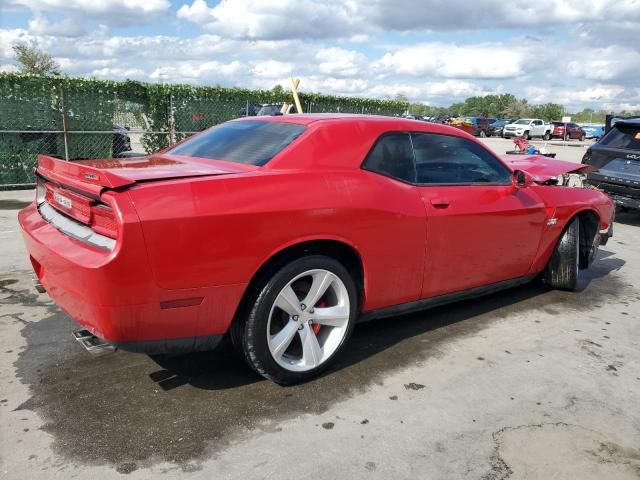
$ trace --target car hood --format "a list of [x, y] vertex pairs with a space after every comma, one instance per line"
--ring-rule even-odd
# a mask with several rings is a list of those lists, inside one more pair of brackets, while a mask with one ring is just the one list
[[560, 175], [568, 173], [585, 173], [592, 169], [587, 165], [582, 165], [571, 162], [553, 159], [540, 155], [518, 156], [520, 155], [502, 155], [501, 158], [512, 170], [523, 170], [530, 174], [537, 183], [543, 183]]

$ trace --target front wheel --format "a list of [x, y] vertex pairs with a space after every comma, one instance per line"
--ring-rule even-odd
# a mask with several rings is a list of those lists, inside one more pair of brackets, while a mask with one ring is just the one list
[[550, 132], [545, 132], [544, 136], [543, 137], [544, 140], [547, 141], [551, 139], [551, 135]]
[[483, 130], [481, 130], [479, 134], [480, 137], [482, 138], [486, 138], [487, 136], [486, 132]]
[[564, 290], [576, 291], [578, 286], [579, 274], [579, 254], [580, 220], [575, 217], [568, 226], [560, 239], [544, 272], [544, 282], [553, 288]]
[[529, 140], [531, 137], [528, 130], [523, 133], [523, 137], [525, 140]]
[[236, 330], [242, 328], [241, 347], [248, 362], [260, 374], [277, 383], [286, 385], [308, 380], [323, 371], [343, 348], [353, 329], [357, 311], [357, 296], [354, 282], [348, 271], [337, 261], [329, 257], [318, 255], [313, 255], [294, 260], [278, 271], [265, 283], [254, 298], [243, 326], [235, 326]]

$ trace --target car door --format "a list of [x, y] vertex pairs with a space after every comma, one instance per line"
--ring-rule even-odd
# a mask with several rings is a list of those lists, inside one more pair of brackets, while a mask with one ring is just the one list
[[428, 218], [424, 276], [422, 294], [425, 298], [494, 283], [528, 274], [535, 256], [546, 220], [546, 213], [543, 202], [531, 188], [514, 189], [511, 182], [512, 172], [481, 144], [461, 137], [429, 133], [415, 133], [411, 135], [416, 165], [416, 183], [424, 203]]
[[544, 122], [541, 120], [533, 120], [532, 125], [531, 132], [531, 136], [542, 136], [544, 133]]

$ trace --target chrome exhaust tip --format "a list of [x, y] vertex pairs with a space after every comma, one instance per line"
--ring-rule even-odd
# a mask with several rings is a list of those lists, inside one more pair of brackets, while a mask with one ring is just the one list
[[32, 279], [32, 283], [35, 289], [38, 293], [46, 293], [46, 290], [40, 281], [37, 277], [33, 276]]
[[99, 356], [115, 352], [118, 349], [113, 345], [94, 335], [86, 329], [82, 329], [73, 332], [74, 337], [85, 349], [89, 353], [94, 356]]

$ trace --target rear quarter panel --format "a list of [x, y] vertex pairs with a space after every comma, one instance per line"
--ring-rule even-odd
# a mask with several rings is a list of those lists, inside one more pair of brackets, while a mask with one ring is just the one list
[[419, 299], [422, 280], [426, 219], [424, 207], [415, 187], [358, 169], [324, 170], [318, 171], [263, 170], [254, 173], [147, 184], [130, 190], [130, 195], [141, 221], [150, 262], [156, 281], [161, 288], [178, 289], [248, 283], [261, 265], [275, 253], [286, 247], [302, 241], [317, 239], [339, 240], [352, 246], [361, 257], [365, 274], [365, 310]]

